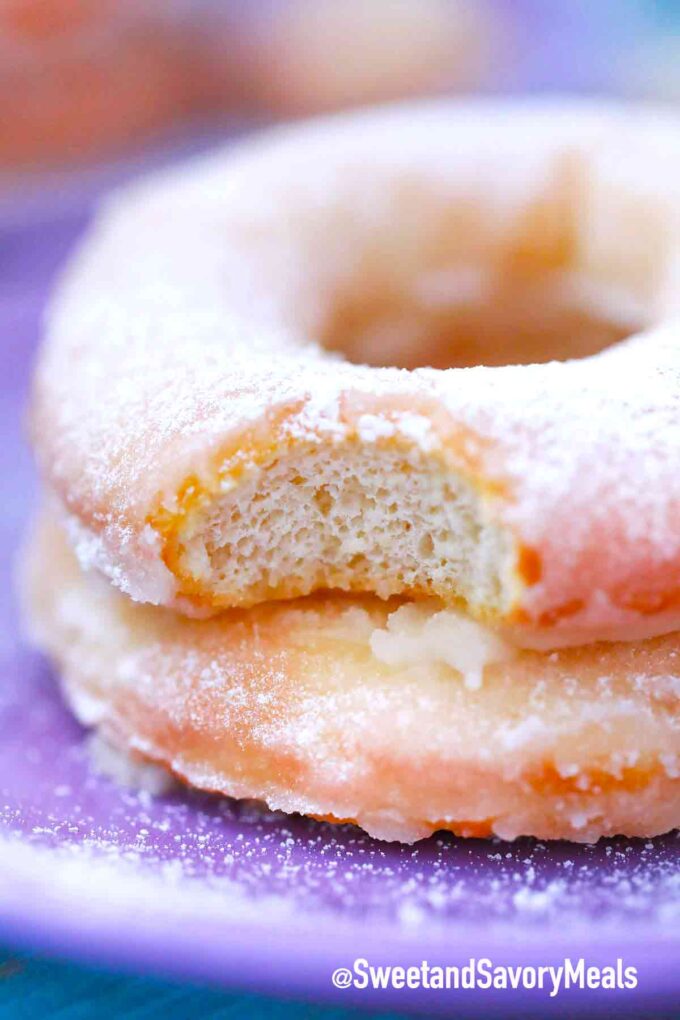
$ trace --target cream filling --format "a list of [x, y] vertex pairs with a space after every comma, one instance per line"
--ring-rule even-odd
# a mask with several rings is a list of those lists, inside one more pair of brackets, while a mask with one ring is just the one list
[[403, 605], [388, 617], [385, 628], [374, 630], [370, 638], [371, 651], [378, 660], [392, 667], [407, 667], [439, 663], [447, 665], [461, 674], [467, 688], [473, 690], [481, 688], [485, 667], [493, 663], [506, 661], [516, 655], [518, 650], [492, 630], [475, 621], [462, 612], [452, 609], [436, 609], [430, 601]]

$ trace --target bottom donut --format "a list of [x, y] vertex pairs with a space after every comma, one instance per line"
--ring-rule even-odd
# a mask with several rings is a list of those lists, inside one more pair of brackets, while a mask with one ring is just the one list
[[[407, 606], [374, 598], [330, 594], [230, 611], [208, 621], [188, 620], [166, 610], [132, 603], [99, 577], [82, 574], [57, 525], [44, 516], [33, 531], [23, 562], [23, 594], [32, 637], [59, 667], [66, 699], [79, 719], [119, 747], [161, 764], [192, 786], [240, 798], [256, 798], [273, 808], [336, 821], [354, 821], [374, 837], [412, 842], [441, 828], [468, 836], [563, 838], [584, 842], [610, 835], [649, 836], [680, 826], [680, 634], [640, 642], [599, 644], [549, 653], [513, 649], [499, 654], [493, 638], [481, 635], [494, 649], [486, 664], [475, 661], [474, 633], [434, 605]], [[469, 646], [451, 654], [444, 648], [446, 636]]]

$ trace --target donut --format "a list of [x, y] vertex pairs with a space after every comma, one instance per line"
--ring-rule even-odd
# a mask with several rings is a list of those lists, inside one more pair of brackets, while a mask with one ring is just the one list
[[677, 118], [645, 111], [516, 101], [511, 104], [420, 104], [340, 117], [280, 130], [132, 186], [108, 202], [62, 280], [48, 315], [47, 336], [36, 371], [31, 428], [43, 478], [54, 493], [81, 565], [98, 567], [130, 598], [199, 615], [330, 590], [441, 600], [539, 647], [650, 637], [680, 629], [680, 331], [677, 324], [680, 137]]
[[443, 827], [464, 835], [533, 836], [589, 840], [610, 834], [653, 835], [680, 824], [680, 319], [677, 308], [680, 267], [680, 135], [674, 115], [612, 104], [515, 102], [417, 103], [279, 129], [130, 186], [108, 200], [56, 289], [36, 370], [29, 420], [48, 508], [30, 547], [25, 581], [27, 614], [37, 642], [60, 667], [67, 699], [78, 717], [123, 749], [163, 765], [192, 785], [331, 820], [352, 820], [379, 837], [412, 840]]
[[0, 95], [3, 99], [0, 120], [0, 160], [4, 167], [38, 169], [46, 163], [78, 161], [118, 149], [167, 127], [187, 105], [186, 62], [171, 15], [116, 0], [4, 0], [0, 7]]
[[356, 821], [374, 837], [411, 842], [443, 828], [465, 836], [511, 838], [523, 834], [583, 841], [620, 833], [642, 837], [670, 830], [680, 822], [680, 660], [677, 634], [636, 642], [603, 643], [554, 652], [520, 651], [486, 665], [482, 684], [471, 684], [446, 661], [441, 635], [448, 611], [366, 595], [321, 594], [229, 611], [206, 620], [189, 619], [163, 608], [135, 604], [96, 573], [84, 574], [51, 512], [42, 518], [30, 541], [24, 571], [25, 602], [34, 638], [60, 666], [66, 698], [83, 724], [97, 728], [113, 746], [163, 765], [195, 787], [263, 801], [275, 808], [333, 821]]
[[245, 72], [252, 80], [252, 95], [263, 108], [280, 115], [300, 115], [454, 88], [470, 87], [487, 78], [498, 54], [500, 37], [508, 34], [497, 9], [492, 12], [484, 1], [473, 5], [457, 0], [371, 0], [291, 0], [287, 4], [270, 5], [255, 16], [251, 42], [252, 62]]

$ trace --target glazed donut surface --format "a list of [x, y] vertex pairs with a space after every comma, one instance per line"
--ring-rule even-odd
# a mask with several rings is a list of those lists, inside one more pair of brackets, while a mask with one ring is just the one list
[[421, 640], [416, 658], [393, 656], [403, 614], [415, 609], [371, 596], [324, 595], [230, 611], [209, 620], [190, 620], [165, 609], [133, 604], [98, 575], [84, 575], [55, 522], [44, 517], [32, 538], [25, 567], [25, 606], [35, 638], [60, 666], [65, 696], [82, 723], [96, 727], [114, 744], [162, 764], [194, 786], [235, 796], [262, 799], [272, 807], [336, 820], [352, 819], [376, 837], [412, 841], [443, 827], [467, 836], [521, 835], [589, 841], [605, 835], [651, 836], [680, 824], [680, 743], [678, 633], [638, 643], [599, 644], [552, 653], [522, 652], [484, 667], [482, 682], [471, 686], [460, 672], [439, 658], [428, 659]]
[[[511, 632], [526, 645], [548, 646], [661, 635], [680, 628], [680, 350], [679, 303], [680, 133], [672, 115], [597, 106], [520, 102], [411, 105], [274, 132], [125, 189], [104, 208], [58, 289], [38, 370], [31, 418], [38, 457], [82, 566], [96, 566], [131, 598], [200, 614], [331, 590], [436, 599]], [[542, 348], [531, 319], [554, 324], [553, 347]], [[523, 326], [526, 351], [512, 349], [518, 323]], [[492, 367], [440, 367], [488, 360]]]

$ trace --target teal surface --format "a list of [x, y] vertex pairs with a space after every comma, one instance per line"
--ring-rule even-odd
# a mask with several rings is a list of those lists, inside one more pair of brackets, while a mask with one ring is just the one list
[[[129, 1020], [222, 1020], [249, 1018], [256, 1020], [346, 1020], [358, 1014], [353, 1011], [329, 1008], [313, 1004], [266, 999], [258, 996], [227, 993], [217, 990], [141, 977], [134, 977], [81, 967], [74, 964], [11, 953], [0, 949], [0, 1019], [5, 1020], [41, 1020], [56, 1017], [60, 1020], [89, 1020], [93, 1018], [123, 1018]], [[406, 1020], [405, 1015], [380, 1014], [382, 1020]]]

